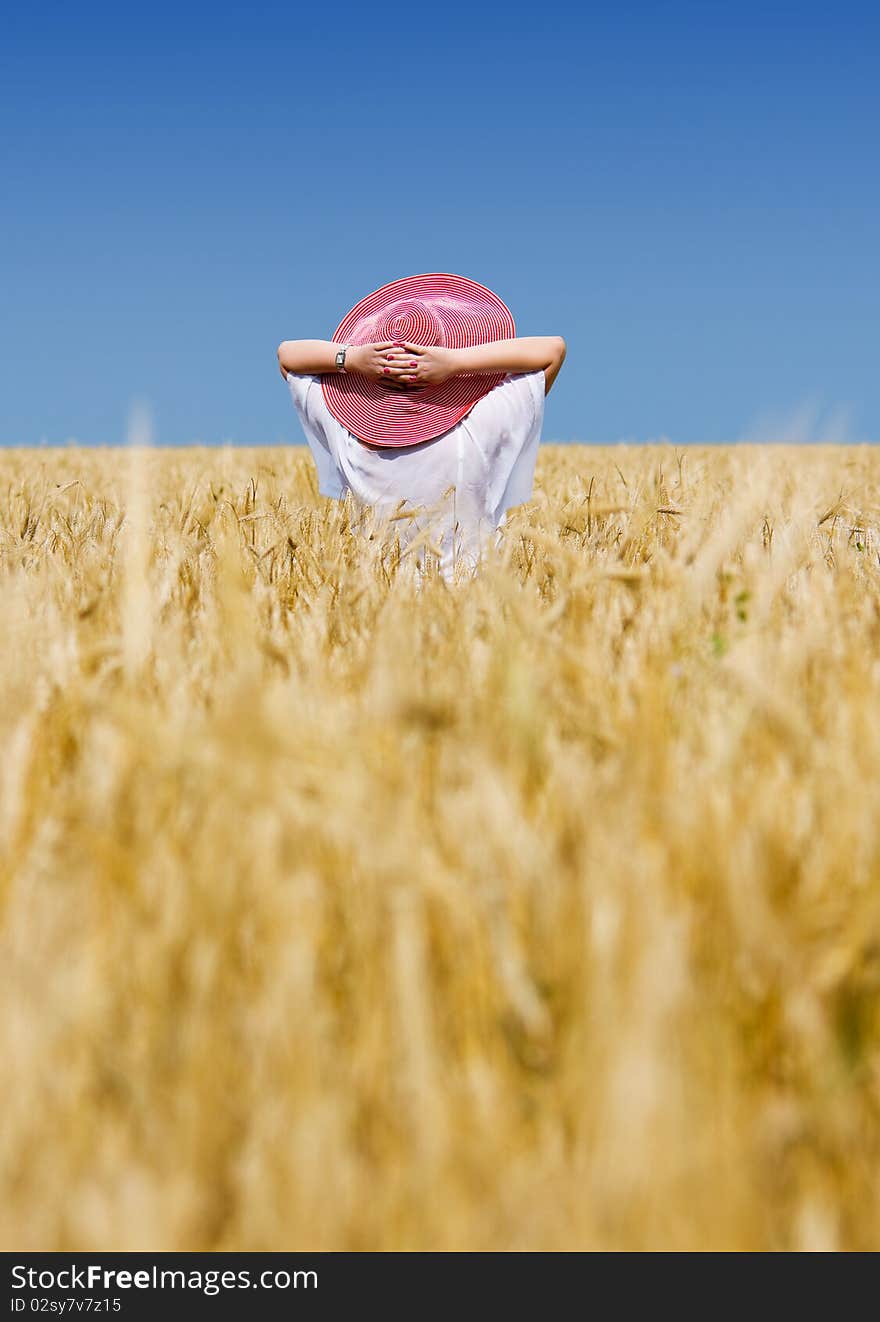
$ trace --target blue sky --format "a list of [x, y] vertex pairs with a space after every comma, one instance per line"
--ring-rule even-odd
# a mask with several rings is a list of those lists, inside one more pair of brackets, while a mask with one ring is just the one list
[[711, 442], [772, 436], [880, 440], [880, 320], [878, 6], [852, 3], [698, 3], [513, 5], [404, 4], [102, 5], [18, 5], [5, 19], [0, 58], [3, 314], [0, 320], [0, 444], [114, 443], [123, 440], [133, 400], [148, 402], [158, 443], [289, 443], [303, 438], [273, 355], [280, 338], [329, 337], [350, 306], [382, 283], [420, 271], [457, 271], [494, 288], [511, 307], [519, 334], [563, 334], [569, 356], [546, 405], [544, 440]]

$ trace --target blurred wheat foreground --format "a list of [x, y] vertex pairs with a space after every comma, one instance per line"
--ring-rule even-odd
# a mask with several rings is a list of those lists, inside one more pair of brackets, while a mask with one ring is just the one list
[[0, 1037], [6, 1068], [0, 1147], [4, 1249], [877, 1248], [880, 1244], [880, 564], [880, 452], [866, 447], [623, 448], [544, 448], [534, 493], [472, 582], [415, 581], [387, 541], [351, 532], [346, 507], [320, 499], [303, 449], [0, 451], [0, 905]]

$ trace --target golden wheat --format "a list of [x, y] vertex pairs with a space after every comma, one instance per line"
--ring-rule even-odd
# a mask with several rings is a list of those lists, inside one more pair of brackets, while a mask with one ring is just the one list
[[543, 448], [534, 491], [472, 582], [413, 581], [398, 551], [349, 531], [349, 510], [319, 498], [304, 449], [0, 451], [0, 959], [0, 1033], [7, 1082], [0, 1138], [2, 1247], [24, 1249], [876, 1248], [880, 1243], [880, 452], [867, 447], [674, 447]]

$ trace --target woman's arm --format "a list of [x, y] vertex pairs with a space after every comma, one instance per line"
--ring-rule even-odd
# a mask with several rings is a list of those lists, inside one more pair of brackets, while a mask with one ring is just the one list
[[295, 374], [313, 374], [317, 375], [336, 372], [335, 355], [342, 346], [331, 341], [313, 339], [311, 340], [286, 340], [279, 345], [277, 353], [280, 371], [285, 378], [288, 372]]
[[548, 368], [558, 362], [560, 366], [566, 351], [565, 340], [556, 336], [536, 336], [507, 339], [455, 350], [456, 374], [466, 373], [471, 374], [503, 371], [513, 374]]
[[[349, 347], [346, 356], [346, 371], [362, 373], [375, 379], [384, 378], [391, 384], [413, 385], [438, 383], [454, 375], [492, 374], [499, 371], [514, 374], [544, 369], [545, 375], [545, 393], [549, 392], [566, 356], [566, 344], [561, 336], [518, 337], [460, 349], [450, 349], [439, 346], [420, 346], [406, 342], [384, 342]], [[335, 355], [342, 344], [321, 340], [290, 340], [280, 343], [277, 353], [281, 374], [331, 374], [336, 372]]]
[[[404, 369], [404, 359], [407, 366], [412, 356], [403, 352], [395, 340], [368, 344], [347, 346], [345, 369], [347, 373], [357, 373], [375, 379], [383, 378], [390, 384], [399, 380]], [[320, 375], [338, 373], [334, 359], [344, 343], [322, 340], [288, 340], [280, 343], [277, 354], [281, 374], [286, 380], [287, 373]], [[393, 355], [403, 355], [399, 360]]]
[[401, 368], [401, 380], [410, 383], [442, 381], [451, 375], [474, 375], [501, 372], [519, 374], [543, 369], [545, 374], [545, 395], [550, 389], [566, 357], [566, 344], [561, 336], [517, 337], [464, 348], [452, 349], [431, 346], [425, 347], [405, 342], [399, 352], [406, 356], [411, 354], [415, 370], [408, 372], [406, 365]]

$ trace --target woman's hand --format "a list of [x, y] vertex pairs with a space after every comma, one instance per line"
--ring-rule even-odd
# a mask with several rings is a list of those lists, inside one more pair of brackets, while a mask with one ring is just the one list
[[385, 376], [384, 370], [388, 365], [388, 354], [394, 345], [391, 341], [349, 346], [346, 353], [346, 371], [362, 375], [374, 380], [382, 380]]
[[441, 346], [419, 346], [408, 342], [394, 341], [351, 346], [346, 353], [346, 369], [393, 386], [440, 384], [454, 374], [455, 351]]
[[402, 364], [399, 369], [402, 381], [418, 385], [429, 385], [440, 384], [456, 373], [456, 350], [441, 346], [421, 346], [404, 341], [400, 347], [395, 347], [392, 351]]

